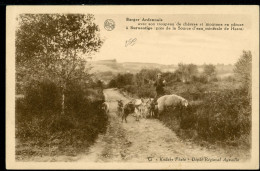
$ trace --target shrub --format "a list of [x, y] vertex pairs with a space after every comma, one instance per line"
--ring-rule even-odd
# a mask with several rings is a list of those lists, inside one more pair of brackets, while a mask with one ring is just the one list
[[226, 90], [224, 91], [210, 94], [205, 97], [204, 102], [201, 107], [197, 112], [198, 120], [198, 133], [201, 137], [217, 139], [218, 140], [228, 140], [226, 139], [232, 140], [236, 139], [245, 134], [249, 136], [251, 128], [251, 104], [250, 99], [244, 91], [240, 90]]
[[123, 91], [125, 91], [131, 94], [136, 94], [137, 86], [133, 85], [126, 85], [125, 87], [124, 85]]
[[244, 142], [242, 145], [251, 145], [246, 143], [250, 143], [251, 117], [251, 102], [247, 92], [241, 89], [235, 90], [225, 90], [218, 92], [207, 93], [201, 103], [192, 103], [186, 108], [181, 105], [178, 105], [172, 108], [170, 108], [164, 111], [160, 119], [163, 122], [169, 127], [175, 131], [181, 136], [188, 136], [179, 133], [183, 130], [188, 130], [194, 133], [188, 138], [197, 138], [209, 141], [210, 142], [220, 141], [221, 142], [226, 142], [233, 141], [237, 146], [240, 142]]
[[154, 98], [156, 93], [154, 87], [148, 84], [146, 85], [139, 86], [135, 85], [130, 85], [124, 86], [123, 91], [125, 91], [133, 95], [137, 95], [140, 98]]
[[162, 114], [161, 113], [160, 120], [161, 120], [169, 126], [170, 125], [173, 129], [173, 130], [178, 132], [181, 129], [195, 129], [197, 121], [196, 115], [195, 113], [199, 105], [195, 104], [193, 105], [189, 105], [186, 107], [184, 107], [181, 103], [177, 105], [176, 106], [167, 108]]
[[111, 79], [111, 80], [108, 84], [109, 89], [110, 88], [114, 88], [117, 87], [117, 84], [115, 79]]
[[176, 94], [181, 96], [185, 98], [190, 101], [199, 100], [203, 99], [204, 95], [204, 93], [206, 90], [206, 86], [204, 84], [197, 82], [198, 83], [188, 84], [180, 83], [176, 83], [170, 87], [169, 86], [165, 87], [165, 90], [166, 94]]
[[[52, 154], [67, 154], [68, 148], [72, 148], [72, 152], [81, 151], [86, 148], [95, 141], [99, 133], [105, 132], [108, 118], [106, 114], [101, 110], [101, 106], [104, 101], [104, 97], [100, 89], [85, 89], [83, 85], [79, 83], [73, 83], [67, 87], [65, 103], [66, 107], [65, 114], [61, 116], [60, 107], [60, 93], [54, 83], [48, 82], [42, 82], [40, 83], [33, 83], [26, 90], [26, 95], [24, 99], [16, 100], [16, 136], [23, 145], [23, 149], [17, 148], [16, 154], [30, 155], [36, 148], [56, 147]], [[39, 152], [35, 153], [35, 155], [49, 155], [44, 149]], [[29, 147], [24, 151], [19, 151], [24, 149], [24, 147]]]
[[25, 104], [27, 108], [27, 110], [32, 111], [33, 114], [37, 114], [39, 110], [40, 111], [46, 112], [46, 116], [49, 112], [46, 111], [53, 111], [57, 112], [61, 110], [61, 93], [58, 87], [52, 82], [48, 80], [44, 80], [43, 82], [35, 82], [37, 81], [32, 82], [25, 87]]
[[138, 87], [137, 92], [138, 97], [149, 98], [154, 98], [156, 94], [155, 89], [153, 86], [148, 85], [144, 85], [140, 87]]

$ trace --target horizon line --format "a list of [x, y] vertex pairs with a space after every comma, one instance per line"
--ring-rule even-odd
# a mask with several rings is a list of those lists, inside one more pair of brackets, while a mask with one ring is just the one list
[[216, 65], [235, 65], [235, 62], [234, 64], [230, 63], [229, 64], [221, 63], [213, 64], [215, 63], [206, 63], [202, 64], [188, 63], [180, 62], [176, 64], [172, 64], [174, 63], [170, 64], [157, 63], [151, 62], [134, 62], [130, 61], [120, 62], [116, 59], [115, 58], [113, 59], [109, 59], [93, 60], [92, 60], [88, 62], [92, 62], [107, 61], [116, 61], [116, 63], [123, 63], [121, 64], [126, 63], [133, 63], [146, 64], [150, 64], [165, 65], [167, 66], [174, 65], [178, 66], [179, 63], [186, 64], [202, 65], [211, 65], [209, 64]]

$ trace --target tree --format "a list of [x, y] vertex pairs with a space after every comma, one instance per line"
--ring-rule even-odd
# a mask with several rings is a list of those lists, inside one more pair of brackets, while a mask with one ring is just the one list
[[186, 64], [180, 63], [178, 64], [178, 68], [175, 72], [175, 73], [179, 78], [183, 83], [184, 81], [184, 83], [193, 81], [194, 77], [198, 75], [198, 69], [196, 65], [192, 64]]
[[103, 89], [104, 85], [102, 81], [101, 80], [97, 80], [97, 84], [96, 82], [97, 85], [95, 85], [99, 88]]
[[249, 90], [251, 89], [252, 81], [252, 56], [251, 51], [243, 51], [243, 53], [237, 62], [236, 62], [234, 70], [237, 80], [241, 82], [244, 89]]
[[170, 85], [174, 83], [175, 82], [181, 81], [180, 80], [178, 73], [176, 72], [172, 73], [174, 72], [164, 72], [162, 75], [162, 76], [166, 81], [168, 86], [169, 85]]
[[[121, 88], [122, 87], [126, 85], [130, 85], [133, 84], [133, 79], [134, 75], [130, 73], [126, 73], [124, 74], [118, 74], [115, 79], [116, 83], [116, 86]], [[114, 83], [112, 82], [111, 84], [113, 85]]]
[[206, 65], [204, 65], [204, 68], [202, 69], [204, 69], [202, 74], [205, 76], [208, 82], [211, 80], [215, 79], [216, 77], [216, 67], [214, 65], [210, 64]]
[[102, 40], [100, 39], [98, 26], [94, 22], [94, 16], [90, 14], [86, 15], [82, 14], [21, 14], [18, 18], [19, 25], [16, 31], [16, 64], [18, 73], [23, 73], [21, 77], [17, 77], [17, 81], [27, 82], [34, 79], [34, 80], [49, 79], [55, 81], [61, 89], [62, 93], [62, 115], [64, 112], [65, 104], [65, 94], [67, 83], [70, 81], [85, 81], [90, 78], [89, 70], [92, 69], [86, 63], [85, 56], [89, 56], [98, 51], [102, 44]]
[[197, 65], [192, 64], [188, 64], [187, 69], [189, 74], [188, 78], [190, 81], [194, 81], [194, 77], [197, 77], [198, 75], [198, 69]]
[[159, 72], [160, 73], [162, 72], [158, 69], [142, 69], [141, 71], [137, 73], [135, 79], [138, 86], [142, 86], [142, 85], [151, 83], [156, 80], [156, 76]]
[[113, 79], [109, 82], [108, 87], [113, 88], [117, 87], [117, 83], [115, 79]]

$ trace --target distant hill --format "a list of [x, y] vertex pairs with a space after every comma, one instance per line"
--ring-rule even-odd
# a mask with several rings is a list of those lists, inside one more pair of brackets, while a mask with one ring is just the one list
[[164, 72], [168, 71], [173, 72], [177, 69], [177, 66], [173, 65], [166, 65], [154, 63], [146, 63], [130, 62], [126, 62], [122, 63], [122, 66], [127, 70], [130, 72], [138, 72], [143, 69], [159, 69]]
[[115, 72], [127, 72], [134, 73], [138, 72], [143, 69], [159, 69], [164, 72], [169, 71], [173, 72], [177, 69], [177, 65], [166, 65], [154, 63], [148, 63], [130, 62], [118, 63], [115, 58], [111, 60], [106, 60], [92, 61], [91, 63], [94, 68], [93, 67], [93, 71], [98, 72], [104, 72], [108, 71]]
[[[110, 60], [106, 60], [92, 61], [90, 62], [93, 68], [91, 71], [93, 73], [100, 79], [106, 82], [110, 81], [113, 77], [113, 76], [118, 74], [119, 73], [132, 73], [134, 74], [138, 72], [143, 69], [158, 69], [162, 71], [163, 72], [174, 72], [178, 67], [178, 65], [166, 65], [154, 63], [146, 63], [132, 62], [128, 62], [118, 63], [116, 59], [112, 59]], [[234, 66], [230, 65], [219, 64], [214, 66], [216, 66], [216, 68], [217, 74], [222, 77], [223, 76], [228, 76], [233, 74], [233, 70]], [[201, 73], [203, 70], [203, 65], [198, 65], [198, 69]]]

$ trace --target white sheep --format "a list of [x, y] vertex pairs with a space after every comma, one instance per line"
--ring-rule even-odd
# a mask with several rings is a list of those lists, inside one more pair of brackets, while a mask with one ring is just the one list
[[178, 105], [180, 103], [186, 107], [188, 106], [188, 101], [182, 97], [174, 94], [170, 95], [165, 95], [161, 97], [157, 100], [157, 104], [156, 107], [158, 111], [157, 111], [159, 116], [163, 110], [165, 110], [166, 107], [169, 107]]
[[102, 109], [107, 115], [109, 112], [109, 103], [108, 102], [104, 102], [102, 105]]

